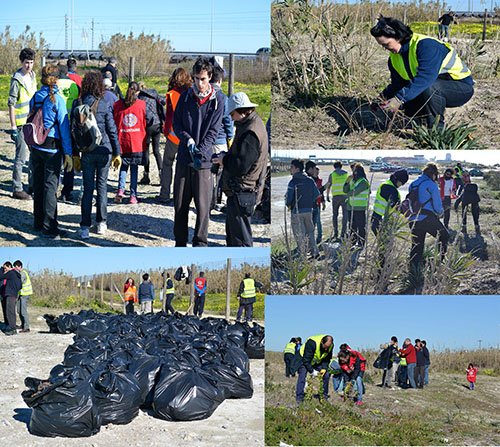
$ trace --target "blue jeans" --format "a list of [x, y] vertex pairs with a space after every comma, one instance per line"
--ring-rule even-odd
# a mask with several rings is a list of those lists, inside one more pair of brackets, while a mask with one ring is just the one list
[[[136, 197], [137, 195], [138, 171], [138, 165], [130, 165], [130, 195]], [[125, 186], [128, 168], [129, 168], [129, 165], [122, 164], [120, 168], [118, 188], [125, 191]]]
[[439, 24], [438, 31], [439, 29], [438, 33], [440, 38], [448, 37], [449, 29], [449, 25], [447, 25]]
[[429, 384], [429, 376], [428, 372], [429, 368], [429, 365], [426, 365], [425, 368], [425, 375], [424, 384], [427, 385]]
[[474, 382], [469, 381], [469, 386], [470, 390], [474, 390]]
[[316, 243], [318, 244], [321, 242], [322, 238], [322, 233], [321, 214], [321, 210], [319, 206], [314, 208], [313, 209], [313, 223], [316, 228], [317, 226], [317, 232]]
[[407, 372], [409, 381], [412, 388], [416, 388], [415, 375], [415, 373], [416, 363], [409, 363], [407, 366]]
[[[305, 366], [301, 365], [298, 370], [298, 377], [296, 391], [296, 402], [303, 402], [305, 394], [304, 392], [305, 384], [306, 384], [307, 370]], [[323, 394], [325, 399], [329, 399], [328, 398], [329, 379], [330, 375], [327, 371], [323, 377]], [[320, 371], [322, 365], [317, 365], [312, 367], [316, 370]]]
[[344, 388], [343, 379], [341, 375], [332, 375], [332, 379], [333, 389], [335, 392], [342, 390]]
[[83, 184], [83, 195], [81, 205], [82, 220], [79, 226], [86, 227], [91, 227], [92, 200], [95, 187], [97, 193], [96, 204], [96, 222], [106, 221], [107, 215], [107, 183], [109, 170], [111, 159], [111, 154], [82, 153], [81, 161]]

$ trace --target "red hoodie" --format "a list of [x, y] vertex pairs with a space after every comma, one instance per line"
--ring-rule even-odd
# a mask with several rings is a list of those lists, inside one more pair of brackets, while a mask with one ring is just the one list
[[404, 350], [400, 350], [401, 354], [402, 357], [406, 358], [407, 364], [414, 363], [416, 363], [416, 354], [414, 346], [410, 343]]
[[475, 383], [476, 381], [476, 377], [477, 369], [478, 368], [474, 367], [470, 369], [467, 369], [467, 381]]

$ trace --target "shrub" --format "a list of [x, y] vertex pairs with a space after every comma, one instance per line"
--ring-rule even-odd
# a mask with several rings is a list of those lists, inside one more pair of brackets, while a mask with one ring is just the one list
[[[37, 57], [41, 57], [42, 51], [48, 48], [47, 43], [40, 32], [37, 38], [34, 32], [30, 32], [30, 27], [27, 25], [25, 31], [17, 37], [12, 36], [10, 30], [10, 26], [6, 26], [4, 32], [0, 34], [0, 74], [12, 74], [20, 67], [19, 54], [23, 48], [31, 48], [37, 52]], [[35, 61], [35, 70], [37, 70], [37, 66]]]

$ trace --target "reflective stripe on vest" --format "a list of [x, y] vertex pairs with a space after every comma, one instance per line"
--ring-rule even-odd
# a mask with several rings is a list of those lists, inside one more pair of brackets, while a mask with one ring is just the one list
[[295, 354], [296, 348], [296, 344], [292, 342], [291, 342], [287, 344], [284, 350], [284, 354], [288, 353], [293, 354]]
[[[167, 285], [167, 287], [165, 293], [168, 294], [174, 294], [175, 290], [175, 289], [173, 281], [171, 281], [172, 285], [171, 289], [170, 287], [169, 289]], [[166, 283], [168, 284], [168, 282]]]
[[394, 187], [398, 193], [398, 197], [400, 201], [400, 194], [396, 187], [392, 182], [390, 179], [380, 185], [377, 191], [376, 197], [373, 210], [374, 212], [382, 217], [384, 216], [387, 208], [388, 202], [388, 201], [381, 196], [381, 190], [384, 185], [388, 185]]
[[[364, 190], [358, 194], [349, 198], [349, 200], [351, 207], [355, 206], [359, 208], [361, 207], [366, 208], [368, 207], [369, 197], [369, 186], [368, 188]], [[365, 178], [361, 178], [355, 182], [350, 189], [354, 190], [359, 183], [364, 181], [368, 182]]]
[[256, 295], [255, 285], [255, 281], [253, 279], [249, 278], [245, 278], [243, 281], [244, 285], [244, 289], [241, 295], [241, 298], [254, 298]]
[[408, 74], [404, 64], [403, 57], [399, 54], [390, 54], [391, 63], [393, 67], [403, 79], [408, 81], [417, 75], [418, 68], [417, 51], [417, 46], [419, 41], [425, 39], [432, 39], [447, 47], [449, 51], [448, 53], [442, 62], [439, 74], [449, 74], [453, 80], [458, 80], [463, 79], [471, 75], [471, 73], [464, 62], [459, 57], [455, 49], [449, 44], [429, 36], [414, 33], [410, 41], [408, 54], [410, 69], [412, 76]]
[[331, 192], [332, 196], [341, 195], [345, 195], [343, 188], [348, 176], [347, 172], [344, 174], [340, 175], [335, 173], [335, 171], [331, 173], [332, 184], [331, 188]]
[[312, 340], [316, 343], [316, 347], [314, 355], [312, 362], [313, 366], [315, 364], [320, 364], [323, 359], [333, 350], [333, 342], [332, 344], [327, 352], [322, 353], [320, 349], [321, 341], [326, 335], [325, 333], [324, 335], [320, 335], [309, 337], [306, 342], [301, 346], [300, 351], [299, 350], [301, 356], [303, 357], [307, 341]]
[[26, 281], [22, 284], [22, 288], [19, 293], [19, 294], [23, 296], [26, 295], [31, 295], [33, 294], [32, 285], [30, 278], [27, 272], [26, 271], [22, 271], [25, 273], [26, 277]]
[[28, 114], [30, 109], [29, 105], [32, 97], [36, 91], [36, 78], [34, 78], [32, 86], [33, 90], [31, 94], [21, 82], [17, 81], [19, 85], [19, 96], [17, 102], [14, 107], [15, 107], [15, 118], [16, 126], [23, 126], [26, 122]]

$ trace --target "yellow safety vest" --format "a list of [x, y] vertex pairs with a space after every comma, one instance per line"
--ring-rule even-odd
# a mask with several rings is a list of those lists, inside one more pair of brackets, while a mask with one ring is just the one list
[[284, 350], [284, 354], [288, 353], [293, 354], [295, 354], [296, 348], [296, 344], [292, 342], [291, 342], [287, 344]]
[[168, 288], [168, 285], [165, 292], [167, 294], [173, 294], [175, 293], [175, 289], [174, 285], [173, 280], [171, 280], [172, 286], [171, 288]]
[[340, 175], [336, 173], [334, 170], [331, 174], [332, 183], [331, 188], [331, 192], [332, 196], [341, 195], [346, 195], [343, 191], [343, 187], [346, 181], [348, 176], [347, 172], [344, 174]]
[[418, 42], [424, 39], [433, 39], [444, 45], [448, 48], [449, 52], [442, 62], [439, 73], [439, 75], [445, 74], [449, 74], [453, 80], [461, 80], [471, 75], [471, 73], [464, 62], [461, 60], [456, 51], [450, 44], [440, 41], [432, 37], [420, 34], [414, 33], [409, 43], [409, 63], [412, 76], [409, 75], [404, 64], [403, 58], [400, 53], [395, 54], [391, 53], [390, 56], [391, 63], [393, 67], [403, 79], [408, 81], [417, 75], [418, 68], [417, 51]]
[[32, 84], [32, 90], [31, 92], [27, 90], [23, 83], [22, 83], [17, 80], [16, 81], [19, 85], [19, 94], [17, 102], [14, 107], [15, 107], [15, 122], [17, 127], [22, 126], [26, 123], [27, 117], [29, 113], [30, 107], [29, 108], [30, 101], [37, 89], [37, 83], [35, 77]]
[[406, 358], [401, 358], [400, 363], [400, 365], [405, 366], [407, 366], [407, 362]]
[[31, 295], [33, 294], [32, 285], [30, 278], [28, 274], [24, 269], [23, 271], [26, 275], [26, 280], [22, 285], [22, 287], [19, 293], [19, 295], [23, 296], [27, 295]]
[[244, 288], [242, 294], [241, 293], [241, 298], [254, 298], [256, 295], [255, 282], [253, 279], [249, 278], [245, 278], [243, 281], [244, 284]]
[[58, 80], [57, 84], [59, 88], [57, 93], [61, 95], [65, 101], [67, 110], [69, 115], [70, 115], [73, 103], [73, 101], [79, 97], [79, 89], [77, 84], [72, 80], [63, 78]]
[[384, 185], [389, 185], [397, 189], [399, 201], [400, 199], [400, 195], [399, 191], [390, 179], [380, 185], [377, 191], [376, 197], [373, 210], [374, 212], [382, 217], [385, 215], [388, 203], [388, 201], [381, 196], [381, 190]]
[[353, 210], [364, 208], [368, 208], [370, 190], [369, 188], [369, 184], [366, 178], [362, 177], [353, 184], [351, 181], [350, 190], [353, 191], [359, 183], [363, 182], [363, 181], [367, 183], [367, 188], [359, 193], [360, 194], [354, 195], [349, 197], [349, 202]]
[[333, 350], [333, 342], [332, 344], [327, 352], [321, 352], [321, 341], [326, 335], [325, 333], [324, 335], [320, 335], [309, 337], [305, 343], [301, 347], [299, 351], [301, 356], [303, 357], [305, 350], [305, 346], [308, 340], [312, 340], [316, 343], [316, 347], [313, 359], [311, 364], [320, 364], [323, 359]]

